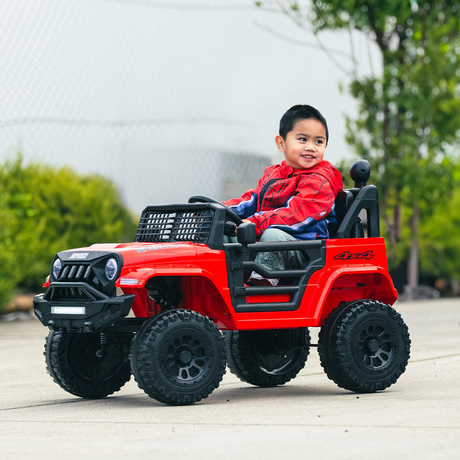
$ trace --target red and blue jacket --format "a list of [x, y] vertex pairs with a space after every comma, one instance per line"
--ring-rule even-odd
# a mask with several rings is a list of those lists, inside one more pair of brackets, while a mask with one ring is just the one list
[[247, 219], [256, 225], [257, 237], [267, 228], [277, 228], [286, 232], [300, 240], [322, 238], [329, 238], [328, 227], [336, 222], [334, 210], [334, 204], [337, 193], [343, 189], [342, 175], [329, 161], [324, 160], [315, 166], [307, 169], [297, 169], [287, 165], [285, 161], [278, 165], [270, 166], [266, 168], [255, 189], [248, 190], [241, 198], [224, 201], [223, 204], [229, 207], [241, 217]]

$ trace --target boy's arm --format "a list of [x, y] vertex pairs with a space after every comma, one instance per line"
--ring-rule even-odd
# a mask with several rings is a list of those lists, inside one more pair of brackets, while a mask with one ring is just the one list
[[266, 228], [278, 228], [292, 234], [299, 234], [307, 231], [319, 221], [324, 219], [331, 211], [337, 194], [341, 188], [337, 185], [333, 186], [330, 182], [323, 177], [315, 174], [315, 177], [305, 178], [299, 189], [299, 193], [291, 198], [286, 202], [285, 206], [274, 210], [257, 213], [248, 219], [256, 225], [256, 232], [258, 237]]
[[244, 193], [242, 197], [228, 200], [222, 202], [225, 206], [229, 207], [238, 215], [242, 218], [246, 218], [254, 215], [257, 210], [259, 195], [262, 185], [267, 174], [267, 168], [258, 183], [255, 189], [251, 189]]
[[246, 218], [253, 215], [256, 211], [258, 200], [258, 193], [254, 190], [251, 189], [244, 193], [242, 197], [228, 200], [222, 202], [222, 204], [230, 208], [239, 216], [242, 218]]

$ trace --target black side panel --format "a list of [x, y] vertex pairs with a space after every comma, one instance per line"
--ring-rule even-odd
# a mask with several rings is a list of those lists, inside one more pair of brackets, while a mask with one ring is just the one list
[[[305, 289], [312, 274], [324, 267], [326, 258], [326, 240], [313, 240], [311, 241], [300, 241], [268, 243], [259, 243], [244, 245], [237, 243], [224, 244], [226, 254], [228, 279], [232, 298], [232, 304], [236, 312], [294, 311], [299, 308]], [[272, 251], [301, 250], [307, 261], [300, 270], [269, 271], [252, 261], [250, 253]], [[249, 287], [244, 284], [245, 278], [253, 270], [268, 278], [277, 278], [281, 280], [279, 285], [275, 287]], [[250, 303], [246, 302], [246, 296], [257, 295], [273, 295], [275, 294], [290, 294], [292, 299], [288, 302], [272, 303]], [[287, 285], [282, 285], [284, 281]]]
[[[348, 190], [341, 190], [337, 195], [335, 202], [335, 210], [337, 221], [337, 225], [340, 226], [347, 212], [351, 206], [353, 201], [353, 194]], [[335, 238], [335, 231], [334, 234], [330, 234], [330, 238]]]

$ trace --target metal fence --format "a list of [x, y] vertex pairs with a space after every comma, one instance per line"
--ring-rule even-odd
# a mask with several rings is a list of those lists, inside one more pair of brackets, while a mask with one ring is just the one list
[[253, 9], [252, 1], [159, 2], [144, 0], [3, 0], [0, 4], [0, 164], [21, 152], [25, 162], [40, 162], [60, 167], [68, 164], [80, 173], [97, 173], [108, 177], [116, 183], [126, 204], [137, 213], [147, 204], [185, 201], [192, 194], [207, 194], [219, 200], [236, 196], [255, 184], [265, 166], [271, 162], [270, 153], [245, 143], [255, 126], [238, 116], [244, 106], [245, 95], [234, 91], [248, 77], [234, 72], [229, 66], [238, 56], [218, 57], [224, 48], [229, 52], [228, 41], [231, 25], [227, 25], [227, 31], [218, 30], [227, 21], [237, 26], [240, 16]]

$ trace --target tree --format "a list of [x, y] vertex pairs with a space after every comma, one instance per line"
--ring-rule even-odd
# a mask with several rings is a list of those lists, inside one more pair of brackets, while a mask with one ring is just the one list
[[49, 271], [54, 254], [63, 250], [90, 245], [99, 242], [117, 242], [133, 240], [136, 227], [135, 219], [124, 206], [114, 185], [108, 179], [95, 175], [80, 176], [68, 168], [56, 169], [52, 167], [35, 164], [24, 165], [20, 157], [0, 167], [0, 310], [16, 291], [39, 290]]
[[[459, 142], [460, 126], [460, 89], [457, 81], [460, 76], [460, 5], [457, 0], [384, 0], [324, 0], [297, 2], [281, 0], [269, 2], [256, 2], [259, 6], [274, 8], [287, 15], [317, 38], [326, 30], [359, 31], [380, 49], [383, 75], [359, 77], [355, 71], [351, 71], [350, 92], [358, 100], [359, 114], [356, 120], [347, 119], [347, 139], [360, 156], [370, 161], [374, 172], [373, 177], [380, 190], [382, 213], [390, 246], [390, 262], [396, 263], [401, 256], [397, 248], [401, 241], [401, 206], [410, 210], [411, 245], [409, 249], [408, 278], [410, 287], [418, 285], [419, 245], [419, 227], [424, 212], [430, 214], [435, 203], [452, 188], [451, 158]], [[351, 64], [356, 65], [356, 59], [352, 56]]]
[[[432, 277], [454, 281], [460, 284], [460, 187], [457, 185], [451, 196], [441, 199], [439, 205], [434, 209], [430, 218], [421, 223], [420, 229], [421, 239], [421, 268], [422, 272]], [[457, 181], [460, 182], [460, 169], [458, 165], [454, 172]]]

